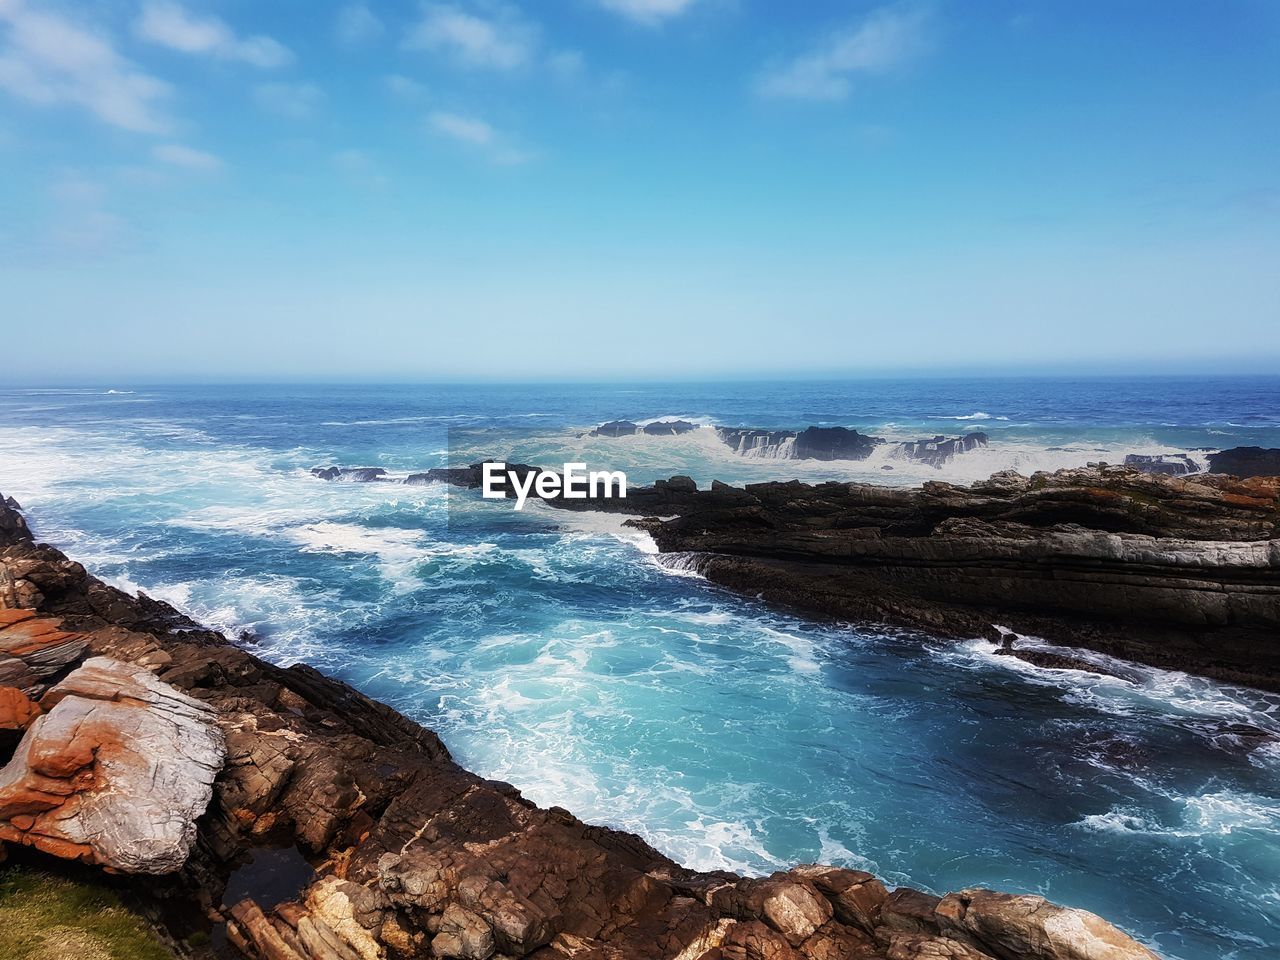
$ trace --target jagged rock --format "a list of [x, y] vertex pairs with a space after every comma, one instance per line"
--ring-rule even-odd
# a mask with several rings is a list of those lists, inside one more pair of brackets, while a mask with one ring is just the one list
[[306, 904], [310, 914], [332, 932], [335, 937], [362, 960], [384, 960], [385, 952], [373, 931], [378, 926], [377, 903], [367, 903], [370, 892], [358, 885], [332, 875], [321, 879], [309, 889]]
[[460, 960], [486, 960], [493, 955], [495, 948], [493, 931], [483, 918], [454, 903], [450, 903], [441, 917], [439, 931], [430, 944], [435, 956]]
[[744, 919], [759, 919], [784, 936], [792, 946], [798, 946], [834, 915], [832, 905], [809, 881], [786, 873], [780, 873], [761, 880], [743, 880], [731, 886], [722, 887], [713, 893], [710, 906], [719, 914]]
[[813, 459], [825, 461], [844, 460], [863, 460], [878, 446], [884, 443], [884, 439], [868, 436], [844, 427], [821, 427], [811, 426], [802, 431], [775, 431], [744, 428], [716, 428], [718, 437], [740, 455], [755, 457], [786, 459]]
[[1228, 449], [1208, 455], [1209, 471], [1215, 474], [1226, 474], [1242, 478], [1259, 477], [1280, 477], [1280, 449], [1248, 446]]
[[42, 681], [57, 674], [82, 658], [87, 647], [83, 634], [62, 630], [61, 619], [39, 616], [31, 609], [0, 609], [0, 686], [17, 688], [31, 695], [40, 689]]
[[355, 482], [368, 482], [380, 480], [386, 477], [387, 472], [384, 468], [373, 467], [339, 468], [334, 466], [324, 468], [313, 468], [311, 473], [320, 479], [331, 481], [337, 480]]
[[956, 456], [987, 445], [990, 437], [983, 432], [973, 432], [954, 438], [949, 438], [940, 435], [927, 440], [905, 442], [898, 444], [897, 450], [906, 458], [932, 466], [940, 468]]
[[690, 432], [698, 428], [697, 424], [682, 420], [674, 420], [670, 421], [658, 421], [647, 424], [642, 428], [643, 433], [647, 435], [665, 436], [678, 435]]
[[888, 892], [882, 882], [872, 874], [862, 871], [819, 865], [807, 865], [795, 868], [791, 872], [810, 881], [832, 904], [835, 916], [840, 922], [872, 933], [879, 924], [880, 911], [888, 896]]
[[922, 935], [895, 933], [888, 938], [885, 960], [998, 960], [990, 954], [985, 952], [968, 942], [947, 937], [937, 937]]
[[1005, 894], [973, 887], [950, 894], [937, 905], [936, 915], [944, 930], [962, 938], [971, 937], [990, 946], [1003, 960], [1159, 960], [1158, 956], [1095, 915], [1086, 911], [1058, 906], [1038, 896]]
[[31, 700], [21, 689], [14, 687], [0, 687], [0, 730], [20, 731], [26, 729], [42, 712], [38, 704]]
[[1200, 466], [1187, 454], [1145, 455], [1129, 454], [1124, 458], [1124, 466], [1139, 470], [1145, 473], [1160, 474], [1172, 476], [1182, 476], [1198, 472]]
[[881, 906], [880, 919], [882, 927], [894, 932], [931, 936], [935, 936], [940, 932], [935, 912], [941, 898], [911, 888], [900, 887], [890, 893]]
[[120, 872], [163, 874], [181, 869], [195, 839], [195, 820], [204, 813], [224, 757], [223, 737], [208, 706], [180, 693], [146, 671], [106, 658], [94, 657], [51, 690], [41, 704], [48, 712], [32, 723], [9, 764], [0, 773], [0, 839], [30, 845], [56, 856], [85, 860]]
[[615, 438], [623, 436], [630, 436], [636, 434], [640, 429], [638, 425], [631, 421], [621, 420], [602, 424], [588, 433], [588, 436], [594, 436]]
[[721, 949], [722, 960], [799, 960], [800, 955], [795, 951], [784, 937], [762, 922], [753, 920], [736, 923], [727, 930]]
[[295, 940], [293, 944], [283, 934], [263, 913], [259, 906], [250, 899], [245, 899], [232, 907], [230, 913], [243, 936], [253, 943], [263, 960], [308, 960]]
[[676, 475], [665, 481], [661, 480], [655, 481], [654, 488], [660, 492], [683, 493], [696, 493], [698, 484], [690, 477], [685, 475]]

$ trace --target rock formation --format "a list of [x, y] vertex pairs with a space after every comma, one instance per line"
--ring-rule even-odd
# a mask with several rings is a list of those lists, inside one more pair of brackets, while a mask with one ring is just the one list
[[1208, 455], [1210, 473], [1233, 475], [1239, 477], [1269, 477], [1280, 476], [1280, 449], [1252, 446], [1232, 448]]
[[929, 440], [900, 443], [898, 449], [902, 455], [909, 459], [939, 468], [950, 461], [956, 456], [988, 445], [989, 436], [982, 432], [973, 432], [958, 437], [949, 439], [943, 436], [936, 436]]
[[[966, 487], [933, 481], [912, 489], [832, 482], [814, 485], [790, 481], [696, 490], [686, 478], [628, 490], [627, 499], [548, 500], [556, 508], [618, 512], [649, 518], [632, 522], [650, 532], [667, 560], [729, 588], [833, 618], [894, 621], [945, 636], [987, 636], [995, 623], [1015, 631], [1135, 660], [1269, 689], [1280, 688], [1280, 478], [1242, 479], [1202, 474], [1187, 478], [1150, 475], [1120, 467], [1097, 467], [1024, 477], [1006, 472]], [[480, 485], [479, 464], [467, 468], [431, 471], [422, 477], [471, 488]]]
[[369, 482], [386, 479], [387, 471], [382, 468], [372, 467], [340, 468], [335, 466], [312, 468], [311, 473], [321, 479], [328, 480], [340, 480], [354, 482]]
[[716, 428], [717, 436], [735, 452], [743, 456], [784, 459], [848, 460], [855, 461], [866, 459], [874, 449], [886, 442], [881, 438], [868, 436], [844, 427], [823, 427], [811, 426], [802, 431], [773, 431], [743, 428]]
[[682, 420], [654, 421], [641, 426], [631, 421], [621, 420], [605, 423], [588, 432], [585, 436], [615, 438], [640, 434], [654, 436], [672, 436], [686, 433], [699, 428], [697, 424]]
[[[72, 566], [55, 548], [35, 543], [6, 507], [0, 508], [0, 566], [18, 566], [38, 589], [37, 610], [81, 633], [94, 657], [45, 695], [50, 712], [34, 722], [6, 771], [30, 771], [54, 751], [55, 715], [79, 710], [92, 719], [102, 710], [171, 717], [172, 736], [207, 769], [214, 757], [189, 725], [212, 716], [226, 740], [226, 760], [186, 861], [175, 874], [137, 880], [179, 937], [210, 921], [225, 932], [226, 942], [254, 960], [400, 960], [429, 956], [480, 959], [525, 957], [549, 960], [902, 960], [937, 957], [1006, 960], [1151, 960], [1156, 955], [1090, 913], [1053, 906], [1035, 896], [1004, 901], [986, 890], [966, 890], [942, 899], [904, 887], [891, 892], [870, 873], [808, 865], [759, 879], [684, 869], [634, 835], [583, 823], [562, 808], [539, 809], [509, 784], [485, 780], [459, 768], [437, 736], [388, 708], [302, 664], [284, 669], [266, 663], [158, 601], [125, 595]], [[222, 904], [226, 879], [260, 844], [295, 844], [316, 866], [316, 876], [278, 903], [246, 898]], [[140, 829], [125, 810], [101, 823], [106, 832]], [[55, 854], [82, 856], [90, 838], [78, 835]], [[65, 753], [81, 734], [67, 729], [60, 742]], [[703, 496], [678, 482], [671, 496]]]
[[45, 694], [38, 707], [44, 713], [32, 721], [10, 762], [0, 772], [0, 839], [127, 873], [168, 874], [182, 868], [196, 836], [195, 822], [209, 805], [214, 777], [221, 771], [225, 755], [223, 737], [209, 706], [182, 694], [144, 670], [104, 657], [91, 658]]
[[1198, 472], [1201, 467], [1187, 454], [1144, 455], [1131, 454], [1125, 457], [1123, 465], [1147, 473], [1160, 474], [1172, 476], [1183, 476]]

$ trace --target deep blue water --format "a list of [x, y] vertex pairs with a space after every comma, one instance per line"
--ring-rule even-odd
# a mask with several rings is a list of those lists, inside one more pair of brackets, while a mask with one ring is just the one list
[[[1180, 960], [1275, 957], [1280, 946], [1280, 749], [1225, 736], [1222, 724], [1240, 720], [1280, 734], [1280, 698], [1147, 668], [1126, 668], [1132, 682], [1035, 668], [991, 656], [984, 642], [946, 643], [896, 630], [811, 623], [659, 567], [648, 544], [611, 518], [576, 516], [391, 484], [323, 483], [307, 473], [316, 464], [381, 465], [396, 474], [490, 455], [555, 465], [570, 459], [627, 471], [633, 483], [678, 473], [737, 482], [774, 478], [969, 481], [1006, 467], [1028, 471], [1145, 454], [1280, 442], [1280, 378], [1149, 378], [691, 385], [114, 388], [0, 390], [0, 490], [22, 502], [37, 532], [117, 584], [142, 587], [218, 627], [253, 630], [259, 653], [278, 662], [308, 660], [437, 729], [464, 765], [519, 785], [534, 800], [642, 833], [663, 850], [692, 865], [766, 871], [797, 861], [845, 862], [936, 892], [976, 884], [1036, 892], [1101, 913]], [[984, 429], [993, 443], [940, 472], [882, 458], [863, 464], [818, 464], [736, 458], [706, 430], [678, 438], [583, 439], [578, 435], [603, 420], [677, 417], [732, 426], [780, 427], [838, 423], [897, 440]]]

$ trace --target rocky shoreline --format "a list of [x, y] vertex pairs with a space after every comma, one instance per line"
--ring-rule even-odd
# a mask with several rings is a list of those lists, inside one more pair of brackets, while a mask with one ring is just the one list
[[[977, 887], [938, 897], [904, 887], [891, 891], [867, 872], [803, 865], [762, 879], [686, 870], [636, 836], [583, 823], [561, 808], [539, 809], [509, 784], [486, 780], [459, 768], [434, 733], [307, 666], [276, 667], [193, 622], [166, 604], [109, 587], [51, 546], [36, 543], [14, 502], [0, 504], [0, 723], [9, 734], [0, 779], [0, 837], [50, 856], [72, 858], [124, 876], [166, 929], [178, 956], [242, 956], [262, 960], [396, 960], [410, 957], [725, 960], [912, 960], [1149, 960], [1157, 956], [1093, 914]], [[307, 864], [285, 889], [256, 865], [271, 863], [282, 850]], [[238, 892], [235, 903], [223, 904], [229, 880]]]
[[[966, 487], [933, 481], [912, 489], [850, 483], [767, 482], [735, 487], [714, 481], [705, 491], [684, 476], [629, 491], [626, 499], [543, 499], [552, 507], [628, 514], [653, 537], [665, 561], [739, 592], [824, 617], [891, 622], [950, 637], [985, 636], [1000, 643], [1016, 633], [1267, 690], [1280, 690], [1280, 478], [1202, 474], [1184, 477], [1102, 465], [1028, 477], [1006, 472]], [[407, 483], [443, 482], [470, 489], [481, 485], [479, 464], [412, 475]], [[535, 468], [515, 463], [517, 475]]]

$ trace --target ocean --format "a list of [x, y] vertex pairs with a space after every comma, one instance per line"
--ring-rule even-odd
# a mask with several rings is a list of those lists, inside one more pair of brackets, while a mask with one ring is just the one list
[[[1157, 378], [1153, 377], [686, 384], [0, 388], [0, 490], [21, 502], [35, 531], [114, 584], [159, 596], [280, 664], [306, 661], [434, 728], [468, 769], [515, 784], [540, 805], [561, 804], [585, 819], [634, 831], [689, 866], [762, 872], [812, 860], [853, 866], [936, 892], [977, 885], [1031, 892], [1100, 913], [1175, 960], [1273, 959], [1280, 950], [1280, 742], [1246, 732], [1244, 723], [1280, 737], [1280, 697], [1151, 668], [1113, 664], [1127, 679], [1041, 669], [994, 655], [985, 640], [952, 642], [876, 625], [815, 623], [659, 565], [647, 538], [612, 516], [566, 514], [533, 504], [523, 511], [436, 485], [324, 482], [309, 474], [314, 466], [381, 466], [392, 476], [491, 456], [557, 467], [569, 460], [626, 472], [632, 485], [680, 474], [735, 483], [772, 479], [969, 482], [1006, 468], [1026, 473], [1144, 454], [1186, 453], [1199, 464], [1210, 450], [1241, 445], [1280, 446], [1280, 378]], [[780, 429], [842, 425], [898, 441], [983, 430], [991, 442], [937, 470], [878, 451], [862, 463], [739, 457], [705, 428], [676, 437], [582, 437], [602, 421], [677, 418], [705, 425]]]

